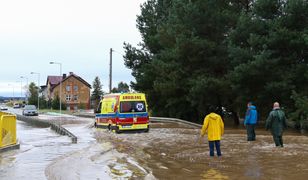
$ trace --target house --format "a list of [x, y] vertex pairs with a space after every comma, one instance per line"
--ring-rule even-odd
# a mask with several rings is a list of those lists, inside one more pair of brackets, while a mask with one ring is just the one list
[[42, 85], [41, 87], [40, 85], [40, 97], [44, 97], [45, 100], [49, 100], [46, 98], [48, 97], [47, 90], [47, 86], [46, 85]]
[[[88, 83], [83, 79], [72, 72], [70, 72], [68, 76], [64, 73], [63, 76], [48, 76], [47, 79], [46, 85], [47, 87], [45, 93], [47, 97], [47, 99], [51, 101], [53, 99], [58, 95], [60, 95], [60, 89], [61, 89], [62, 89], [61, 94], [61, 101], [66, 105], [67, 109], [67, 110], [88, 109], [90, 108], [90, 93], [91, 85]], [[62, 88], [59, 87], [61, 83]]]

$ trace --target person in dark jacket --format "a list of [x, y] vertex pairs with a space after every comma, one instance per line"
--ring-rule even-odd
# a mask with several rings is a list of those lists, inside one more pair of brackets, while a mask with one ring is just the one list
[[278, 102], [275, 102], [273, 106], [273, 110], [270, 113], [266, 121], [266, 130], [269, 130], [270, 128], [276, 147], [283, 147], [283, 141], [282, 137], [284, 129], [288, 128], [287, 127], [285, 114], [280, 108], [280, 106]]
[[252, 102], [249, 102], [247, 105], [247, 109], [245, 118], [244, 123], [245, 126], [247, 130], [247, 141], [254, 141], [256, 140], [255, 127], [257, 122], [258, 114], [256, 108], [257, 107], [253, 105]]

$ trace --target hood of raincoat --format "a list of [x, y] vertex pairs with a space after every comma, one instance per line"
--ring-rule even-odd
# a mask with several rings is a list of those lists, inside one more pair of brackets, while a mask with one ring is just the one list
[[220, 116], [218, 114], [214, 113], [211, 113], [207, 116], [209, 116], [210, 120], [219, 120]]
[[201, 131], [201, 135], [204, 135], [207, 131], [208, 136], [208, 140], [210, 141], [221, 140], [221, 136], [223, 135], [224, 131], [224, 124], [222, 120], [221, 116], [215, 113], [211, 113], [205, 117], [203, 126], [202, 127]]
[[256, 124], [257, 122], [258, 115], [257, 114], [256, 106], [252, 105], [247, 109], [247, 110], [244, 123], [245, 125], [249, 124], [247, 125], [252, 124]]
[[256, 110], [256, 106], [252, 105], [251, 105], [248, 107], [252, 110]]

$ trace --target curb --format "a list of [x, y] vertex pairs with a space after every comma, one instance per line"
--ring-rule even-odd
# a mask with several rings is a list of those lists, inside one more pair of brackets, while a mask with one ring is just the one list
[[4, 147], [5, 148], [0, 148], [0, 153], [5, 152], [10, 150], [19, 149], [20, 147], [20, 145], [18, 141], [16, 144]]
[[51, 122], [43, 120], [37, 119], [39, 118], [29, 117], [25, 116], [16, 114], [17, 118], [17, 120], [23, 121], [24, 122], [29, 123], [33, 125], [44, 127], [49, 127], [57, 133], [61, 135], [65, 135], [70, 137], [72, 142], [73, 143], [77, 143], [77, 137], [72, 133], [65, 128], [60, 125], [53, 122]]

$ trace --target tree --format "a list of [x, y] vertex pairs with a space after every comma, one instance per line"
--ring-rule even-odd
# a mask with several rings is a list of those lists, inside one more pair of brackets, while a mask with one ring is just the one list
[[34, 84], [36, 83], [32, 82], [29, 84], [29, 90], [28, 88], [29, 93], [28, 104], [35, 105], [37, 106], [38, 104], [38, 87]]
[[308, 127], [308, 98], [307, 96], [296, 93], [293, 89], [291, 99], [295, 101], [294, 102], [296, 109], [293, 113], [290, 114], [290, 119], [296, 122], [296, 127], [300, 129], [303, 129]]
[[305, 94], [308, 90], [308, 67], [307, 63], [308, 53], [308, 2], [304, 0], [215, 0], [149, 0], [141, 6], [141, 13], [137, 18], [137, 26], [143, 38], [138, 48], [124, 42], [125, 54], [124, 58], [126, 67], [130, 68], [136, 81], [130, 83], [133, 89], [146, 93], [149, 105], [154, 115], [177, 117], [192, 121], [201, 121], [206, 113], [209, 106], [214, 105], [220, 108], [225, 107], [233, 112], [235, 123], [239, 123], [237, 114], [246, 110], [245, 106], [248, 101], [254, 101], [263, 116], [267, 115], [273, 101], [278, 101], [290, 110], [296, 109], [294, 102], [290, 97], [294, 88], [298, 94]]
[[204, 116], [210, 104], [214, 104], [221, 107], [227, 93], [228, 82], [225, 76], [230, 68], [227, 59], [227, 44], [224, 37], [235, 23], [234, 17], [235, 9], [231, 7], [230, 2], [222, 0], [213, 2], [204, 0], [188, 1], [183, 0], [173, 1], [160, 1], [150, 0], [141, 7], [141, 14], [137, 19], [137, 26], [140, 31], [143, 38], [143, 42], [140, 50], [125, 43], [126, 55], [124, 56], [126, 66], [133, 71], [132, 75], [136, 78], [136, 83], [132, 83], [132, 87], [139, 91], [145, 92], [148, 96], [148, 101], [154, 115], [176, 117], [194, 121], [200, 121]]
[[293, 89], [295, 89], [300, 93], [308, 90], [306, 85], [308, 68], [307, 64], [308, 50], [307, 37], [307, 31], [308, 25], [307, 10], [308, 6], [307, 1], [302, 0], [288, 1], [280, 1], [258, 0], [253, 4], [252, 11], [248, 13], [242, 13], [236, 27], [230, 34], [229, 39], [229, 55], [231, 62], [235, 67], [229, 74], [231, 81], [232, 91], [236, 94], [235, 99], [238, 107], [243, 106], [248, 100], [252, 100], [256, 102], [264, 117], [274, 101], [280, 102], [290, 109], [295, 109], [294, 103], [290, 98]]
[[93, 91], [91, 95], [91, 99], [94, 103], [94, 107], [98, 107], [97, 106], [104, 93], [102, 89], [102, 85], [98, 76], [96, 76], [93, 82]]
[[129, 87], [127, 83], [120, 81], [122, 82], [118, 83], [118, 87], [116, 88], [114, 87], [111, 92], [114, 93], [124, 93], [129, 92]]
[[48, 102], [44, 96], [42, 96], [39, 98], [40, 104], [40, 109], [45, 109], [50, 108], [50, 105], [48, 105]]
[[[51, 105], [52, 109], [57, 110], [61, 109], [60, 108], [60, 103], [59, 105], [60, 101], [60, 98], [58, 94], [57, 94], [53, 100], [52, 99]], [[61, 108], [62, 110], [66, 110], [66, 106], [62, 101]]]

